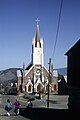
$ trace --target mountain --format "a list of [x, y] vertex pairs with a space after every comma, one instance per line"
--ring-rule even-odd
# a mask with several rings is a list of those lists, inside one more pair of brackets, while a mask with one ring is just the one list
[[67, 76], [67, 68], [66, 67], [64, 68], [55, 69], [53, 70], [57, 70], [60, 75]]
[[0, 82], [2, 83], [10, 81], [17, 81], [17, 68], [11, 68], [4, 70], [0, 71]]

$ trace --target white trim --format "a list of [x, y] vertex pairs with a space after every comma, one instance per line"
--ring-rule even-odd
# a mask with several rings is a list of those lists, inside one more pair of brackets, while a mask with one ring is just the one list
[[43, 65], [44, 70], [45, 68], [48, 73], [49, 73], [48, 69], [44, 66]]
[[27, 76], [27, 75], [31, 70], [34, 66], [32, 65], [29, 70], [25, 73], [25, 76]]

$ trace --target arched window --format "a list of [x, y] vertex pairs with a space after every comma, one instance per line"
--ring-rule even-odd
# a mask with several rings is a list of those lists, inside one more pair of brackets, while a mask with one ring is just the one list
[[41, 84], [38, 84], [37, 88], [37, 92], [40, 92], [41, 90]]
[[31, 92], [31, 85], [29, 85], [28, 88], [28, 92]]

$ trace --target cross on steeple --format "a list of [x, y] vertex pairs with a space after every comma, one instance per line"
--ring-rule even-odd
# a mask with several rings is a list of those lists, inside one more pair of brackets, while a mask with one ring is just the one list
[[38, 18], [34, 21], [36, 21], [38, 27], [38, 23], [40, 20]]

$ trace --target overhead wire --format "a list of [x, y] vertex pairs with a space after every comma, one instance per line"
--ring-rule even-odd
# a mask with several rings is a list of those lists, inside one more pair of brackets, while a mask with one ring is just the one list
[[59, 17], [57, 27], [56, 36], [54, 45], [52, 55], [51, 59], [53, 59], [55, 52], [57, 43], [59, 30], [61, 17], [62, 9], [63, 4], [63, 0], [61, 0], [60, 9], [59, 13]]

